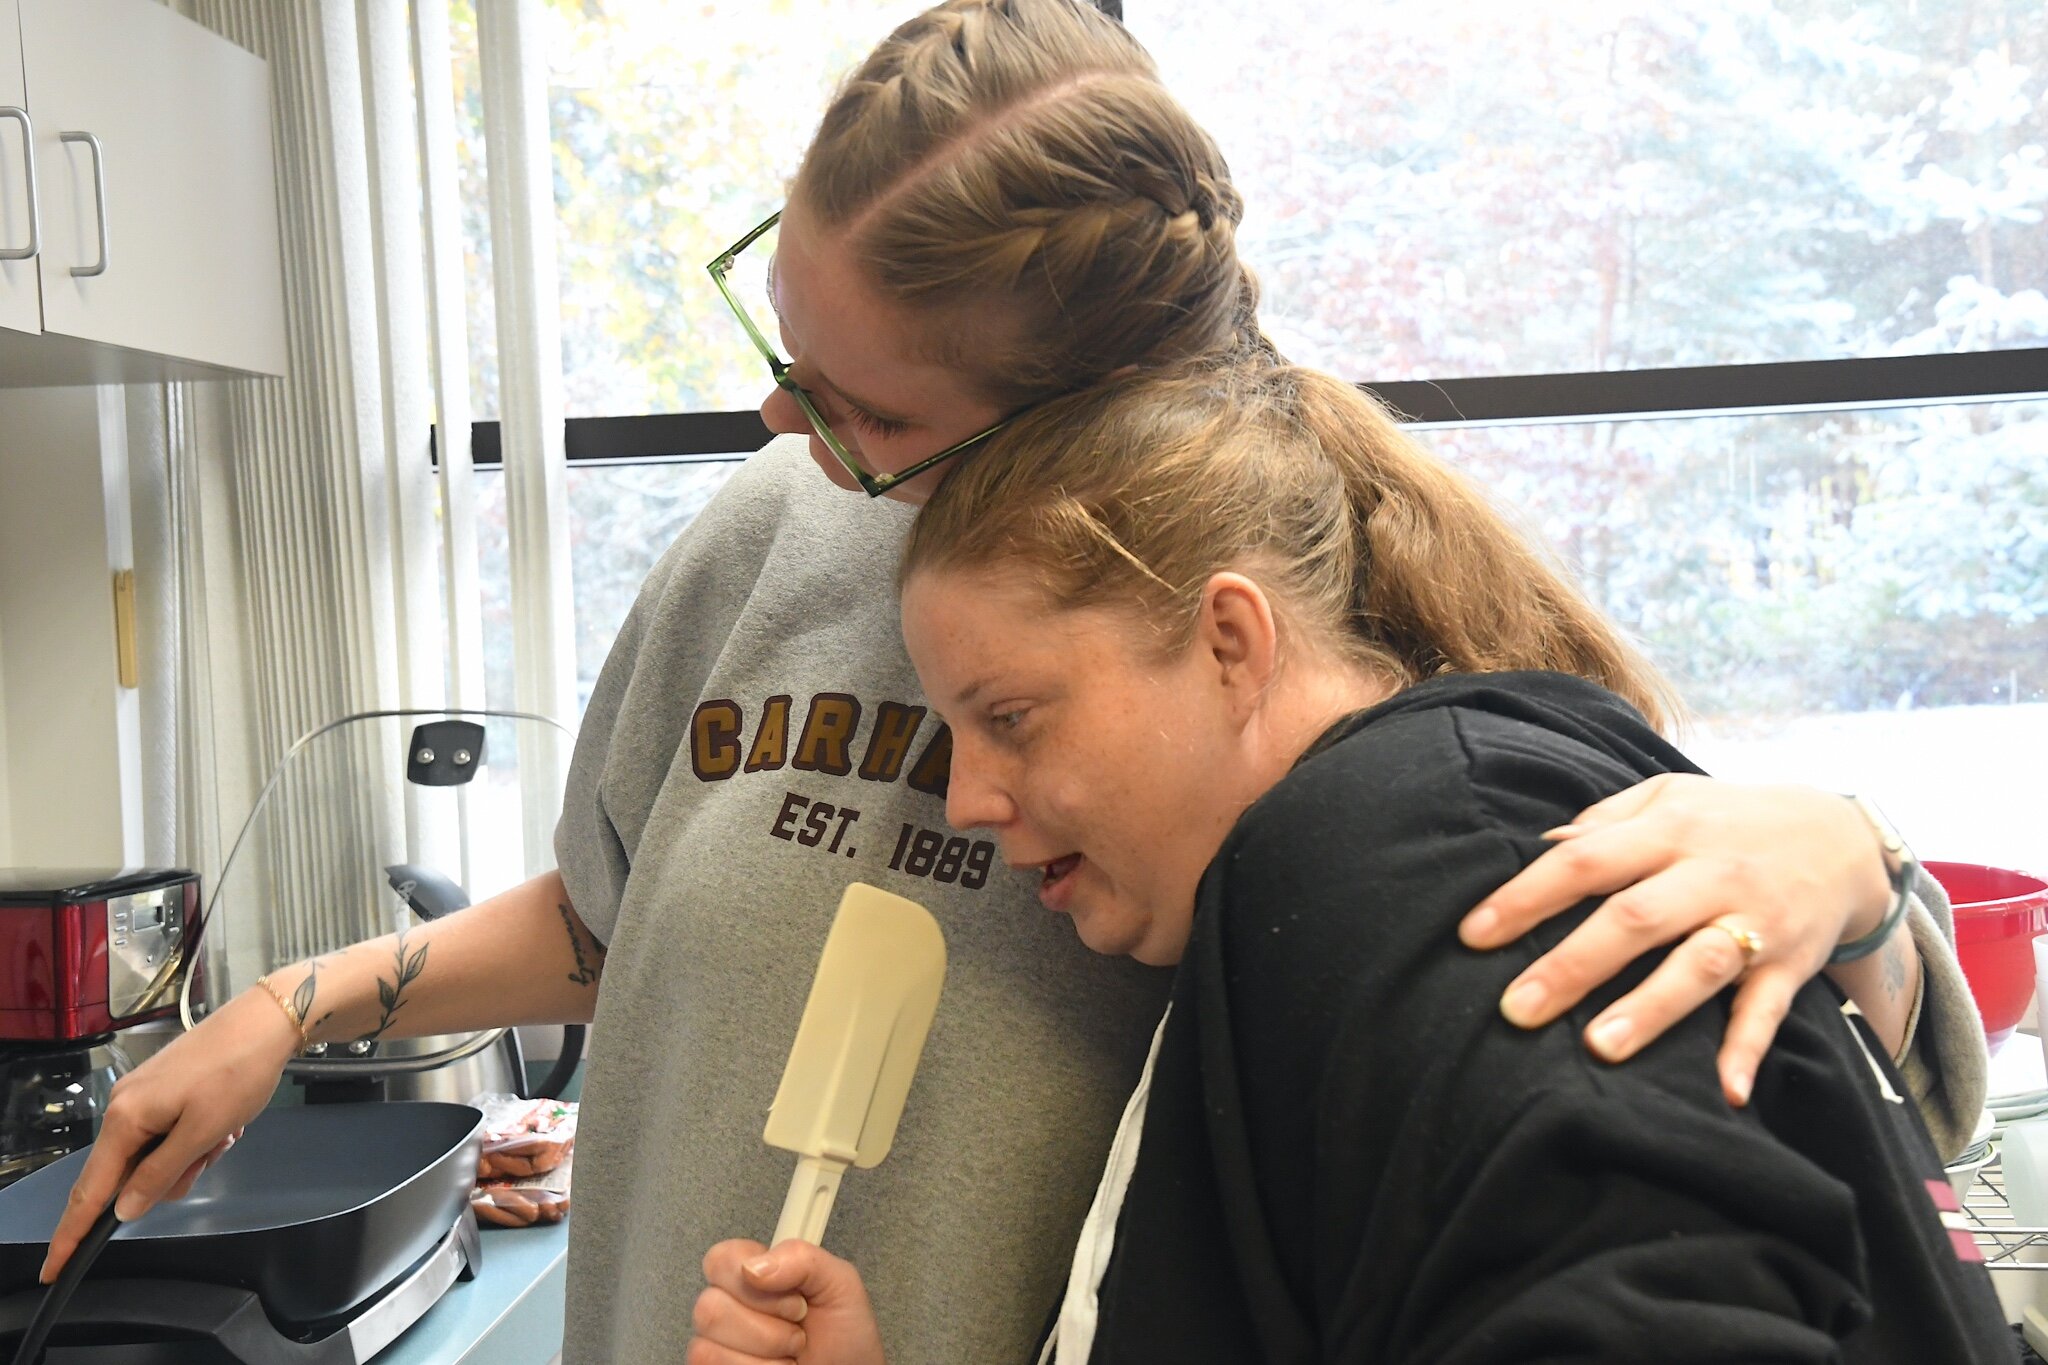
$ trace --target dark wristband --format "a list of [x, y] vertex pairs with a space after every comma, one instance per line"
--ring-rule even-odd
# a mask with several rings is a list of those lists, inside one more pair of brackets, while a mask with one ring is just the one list
[[1851, 796], [1851, 800], [1870, 823], [1886, 856], [1887, 872], [1893, 892], [1892, 902], [1881, 921], [1870, 933], [1851, 941], [1837, 945], [1828, 958], [1829, 965], [1839, 965], [1859, 960], [1878, 950], [1898, 927], [1906, 913], [1916, 861], [1910, 850], [1885, 818], [1867, 798]]
[[1878, 950], [1897, 928], [1905, 916], [1910, 895], [1909, 875], [1912, 864], [1909, 864], [1893, 877], [1894, 899], [1879, 925], [1863, 937], [1837, 945], [1828, 958], [1829, 965], [1838, 965], [1859, 960]]

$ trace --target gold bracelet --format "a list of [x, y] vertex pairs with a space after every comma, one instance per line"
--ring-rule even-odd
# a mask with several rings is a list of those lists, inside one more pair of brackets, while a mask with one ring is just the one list
[[256, 984], [275, 1000], [299, 1035], [300, 1049], [302, 1053], [310, 1044], [310, 1026], [287, 998], [266, 975], [258, 978]]

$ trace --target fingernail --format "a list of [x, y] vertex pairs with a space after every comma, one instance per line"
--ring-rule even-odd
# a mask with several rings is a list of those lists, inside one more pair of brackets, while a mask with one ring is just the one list
[[1596, 1054], [1609, 1061], [1620, 1061], [1632, 1031], [1630, 1021], [1624, 1017], [1616, 1017], [1597, 1022], [1588, 1033], [1589, 1041]]
[[50, 1262], [47, 1258], [38, 1271], [38, 1282], [47, 1285], [53, 1280]]
[[772, 1262], [769, 1255], [764, 1254], [743, 1263], [743, 1270], [747, 1273], [756, 1277], [765, 1276], [772, 1269]]
[[139, 1195], [123, 1193], [116, 1202], [115, 1211], [117, 1220], [124, 1223], [133, 1221], [147, 1211], [147, 1204]]
[[1524, 980], [1513, 984], [1503, 996], [1501, 1007], [1503, 1015], [1512, 1023], [1524, 1028], [1533, 1027], [1539, 1022], [1538, 1013], [1547, 998], [1547, 993], [1540, 981]]
[[1460, 925], [1460, 938], [1469, 946], [1485, 946], [1499, 927], [1501, 916], [1490, 905], [1481, 905], [1467, 915]]
[[1563, 840], [1577, 836], [1584, 832], [1584, 826], [1568, 823], [1545, 831], [1538, 837], [1549, 840]]
[[1739, 1072], [1730, 1079], [1730, 1088], [1734, 1095], [1735, 1107], [1745, 1107], [1751, 1098], [1753, 1083], [1753, 1077], [1746, 1073]]

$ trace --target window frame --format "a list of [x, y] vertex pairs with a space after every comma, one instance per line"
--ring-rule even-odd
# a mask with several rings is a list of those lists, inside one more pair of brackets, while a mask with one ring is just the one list
[[[1382, 399], [1400, 420], [1420, 428], [1471, 427], [1871, 410], [1939, 404], [1986, 403], [2048, 398], [2048, 347], [1864, 358], [1363, 383], [1360, 387]], [[606, 464], [734, 460], [760, 448], [772, 435], [753, 410], [566, 418], [565, 453], [570, 462]], [[472, 462], [478, 469], [502, 468], [500, 425], [495, 419], [472, 424]], [[433, 434], [433, 458], [438, 465], [438, 429]]]

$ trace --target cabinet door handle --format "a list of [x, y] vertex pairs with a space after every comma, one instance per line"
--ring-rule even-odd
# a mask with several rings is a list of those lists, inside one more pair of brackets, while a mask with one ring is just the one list
[[90, 277], [104, 274], [110, 263], [110, 246], [103, 148], [96, 135], [88, 131], [65, 131], [58, 134], [61, 142], [84, 142], [90, 150], [93, 164], [97, 212], [98, 262], [90, 267], [73, 266], [69, 273], [75, 277]]
[[0, 261], [29, 259], [37, 255], [40, 249], [37, 186], [34, 157], [34, 136], [30, 116], [26, 110], [18, 106], [0, 106], [0, 118], [11, 118], [18, 121], [22, 129], [28, 214], [28, 241], [25, 247], [0, 249]]

